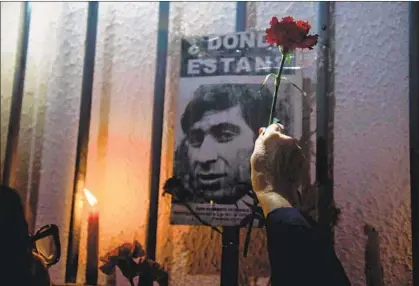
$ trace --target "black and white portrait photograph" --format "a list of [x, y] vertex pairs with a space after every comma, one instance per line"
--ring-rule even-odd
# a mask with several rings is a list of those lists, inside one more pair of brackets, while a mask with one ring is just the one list
[[194, 191], [193, 202], [225, 204], [234, 204], [246, 194], [246, 190], [236, 187], [239, 183], [250, 184], [250, 171], [249, 160], [258, 132], [259, 127], [265, 125], [268, 119], [272, 97], [268, 89], [256, 84], [208, 84], [199, 86], [194, 92], [192, 98], [188, 103], [180, 119], [181, 129], [184, 136], [176, 152], [175, 159], [178, 165], [176, 169], [178, 177], [183, 178], [187, 187]]
[[[182, 196], [172, 197], [171, 224], [199, 224], [194, 215], [190, 215], [190, 208], [209, 224], [227, 226], [238, 225], [243, 218], [250, 213], [253, 200], [251, 194], [250, 159], [259, 128], [267, 125], [273, 97], [273, 82], [262, 84], [265, 77], [255, 71], [256, 66], [250, 66], [249, 72], [238, 75], [229, 74], [223, 75], [222, 71], [239, 69], [242, 60], [240, 56], [230, 56], [231, 65], [226, 69], [224, 60], [230, 54], [224, 50], [222, 54], [218, 53], [214, 57], [218, 63], [224, 63], [218, 66], [215, 75], [201, 73], [197, 75], [188, 73], [194, 70], [189, 67], [182, 69], [177, 100], [175, 132], [174, 176], [182, 189]], [[294, 118], [300, 115], [297, 108], [301, 109], [300, 96], [290, 84], [285, 83], [281, 85], [277, 106], [278, 114], [275, 115], [286, 128], [288, 133], [299, 133], [296, 127], [299, 121]], [[182, 58], [182, 65], [191, 65], [184, 58], [197, 52], [189, 46], [182, 54], [188, 54]], [[294, 72], [287, 76], [295, 80], [296, 76]], [[255, 60], [247, 54], [247, 62]], [[211, 58], [199, 58], [203, 63]], [[200, 69], [200, 65], [195, 65], [196, 70]]]

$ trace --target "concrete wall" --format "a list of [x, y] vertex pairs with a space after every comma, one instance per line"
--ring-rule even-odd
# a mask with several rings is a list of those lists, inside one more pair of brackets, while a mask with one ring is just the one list
[[[343, 217], [336, 231], [337, 252], [354, 285], [365, 285], [364, 253], [367, 242], [363, 229], [366, 222], [376, 228], [382, 241], [379, 247], [386, 285], [409, 285], [411, 273], [411, 242], [409, 209], [408, 142], [408, 3], [336, 3], [335, 130], [335, 198], [343, 210]], [[98, 197], [101, 216], [100, 253], [104, 254], [120, 243], [137, 239], [143, 243], [148, 203], [149, 164], [153, 87], [155, 64], [158, 3], [104, 3], [100, 4], [91, 129], [86, 187]], [[37, 205], [36, 227], [52, 222], [60, 225], [63, 253], [62, 261], [51, 269], [53, 280], [60, 283], [64, 279], [72, 184], [74, 168], [87, 10], [87, 3], [33, 3], [32, 23], [19, 152], [19, 166], [15, 185], [23, 196], [38, 192], [39, 196], [28, 198]], [[168, 224], [170, 201], [162, 197], [159, 211], [158, 258], [170, 271], [171, 285], [217, 285], [219, 281], [221, 237], [205, 227], [173, 227]], [[167, 92], [161, 181], [171, 176], [175, 103], [178, 84], [179, 38], [184, 35], [192, 35], [233, 32], [235, 23], [235, 2], [205, 3], [177, 3], [171, 3]], [[12, 84], [20, 4], [1, 2], [1, 157], [3, 162]], [[317, 30], [316, 2], [252, 2], [249, 7], [249, 26], [264, 29], [275, 11], [279, 17], [289, 15], [310, 21]], [[240, 285], [266, 285], [269, 268], [263, 231], [255, 231], [248, 259], [240, 258]], [[314, 81], [315, 52], [305, 55], [304, 75]], [[83, 269], [85, 249], [82, 243], [79, 268]], [[118, 285], [127, 285], [118, 273]], [[82, 242], [87, 237], [83, 226]], [[377, 247], [372, 246], [371, 253], [377, 253]], [[83, 282], [83, 270], [79, 276]]]
[[355, 285], [362, 285], [363, 277], [365, 238], [362, 225], [367, 222], [376, 228], [381, 238], [381, 258], [384, 270], [385, 285], [409, 285], [409, 274], [411, 266], [410, 200], [408, 122], [408, 3], [370, 3], [337, 3], [336, 8], [336, 83], [335, 88], [336, 102], [335, 125], [335, 197], [338, 203], [342, 205], [344, 212], [343, 219], [336, 233], [337, 239], [337, 250], [351, 278]]

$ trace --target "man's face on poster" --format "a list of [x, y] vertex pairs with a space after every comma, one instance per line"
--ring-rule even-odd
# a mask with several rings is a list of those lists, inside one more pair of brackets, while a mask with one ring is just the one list
[[201, 119], [193, 124], [190, 129], [187, 138], [188, 154], [194, 185], [197, 190], [202, 190], [206, 199], [228, 196], [233, 186], [239, 182], [245, 182], [249, 181], [250, 171], [249, 159], [253, 150], [254, 138], [254, 133], [247, 124], [243, 117], [241, 107], [238, 105], [224, 110], [219, 110], [207, 111]]

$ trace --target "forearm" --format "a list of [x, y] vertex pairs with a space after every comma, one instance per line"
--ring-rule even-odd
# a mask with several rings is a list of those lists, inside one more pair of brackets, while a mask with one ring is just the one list
[[282, 196], [276, 192], [270, 191], [272, 192], [263, 192], [257, 193], [257, 197], [258, 199], [265, 216], [266, 217], [274, 210], [278, 208], [292, 207], [291, 203], [286, 199]]
[[[292, 202], [287, 198], [283, 195], [289, 192], [278, 193], [279, 187], [280, 186], [274, 187], [272, 176], [269, 175], [268, 172], [258, 172], [252, 169], [252, 185], [254, 189], [259, 202], [266, 218], [270, 212], [277, 208], [290, 207], [292, 206]], [[286, 186], [282, 186], [281, 190], [285, 190]], [[254, 162], [255, 168], [258, 162]]]

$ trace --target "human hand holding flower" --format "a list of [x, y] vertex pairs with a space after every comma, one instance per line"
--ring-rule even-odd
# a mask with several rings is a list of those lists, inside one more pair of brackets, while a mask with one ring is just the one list
[[[268, 124], [269, 133], [265, 135], [265, 129], [263, 133], [266, 137], [259, 137], [255, 145], [255, 149], [251, 159], [252, 171], [252, 185], [264, 212], [265, 216], [275, 207], [295, 205], [297, 200], [295, 197], [294, 188], [286, 184], [287, 172], [293, 176], [298, 175], [299, 170], [295, 170], [290, 167], [300, 165], [302, 157], [296, 152], [299, 148], [294, 139], [285, 135], [278, 125], [271, 125], [274, 123], [279, 123], [279, 119], [274, 118], [275, 108], [278, 96], [278, 92], [282, 73], [286, 60], [296, 48], [312, 50], [318, 41], [318, 34], [308, 34], [312, 26], [306, 21], [299, 20], [295, 21], [293, 17], [283, 17], [280, 22], [277, 17], [272, 17], [270, 23], [270, 27], [266, 29], [266, 39], [267, 43], [277, 46], [281, 52], [282, 58], [278, 72], [275, 74], [268, 74], [263, 83], [264, 85], [271, 75], [275, 75], [274, 88], [274, 94]], [[245, 244], [244, 256], [246, 256], [249, 242], [253, 219], [251, 219], [248, 226]], [[283, 158], [289, 158], [290, 165], [283, 163]], [[275, 168], [266, 168], [269, 166], [268, 161], [276, 166]], [[289, 152], [295, 155], [288, 157], [284, 154]], [[299, 87], [293, 84], [298, 89], [303, 92]], [[278, 169], [279, 166], [285, 170]]]
[[[277, 46], [281, 52], [282, 56], [281, 64], [278, 72], [275, 77], [275, 83], [274, 95], [267, 130], [263, 129], [262, 133], [256, 141], [254, 151], [251, 159], [252, 181], [252, 186], [258, 197], [259, 201], [263, 200], [272, 202], [276, 200], [278, 192], [283, 200], [275, 203], [275, 205], [284, 204], [295, 206], [297, 202], [297, 197], [295, 184], [299, 183], [299, 166], [301, 166], [303, 159], [302, 152], [295, 139], [284, 134], [284, 129], [282, 125], [271, 123], [279, 123], [279, 119], [274, 119], [274, 114], [282, 72], [285, 64], [285, 59], [296, 49], [307, 49], [311, 50], [318, 42], [318, 34], [309, 34], [311, 26], [307, 21], [297, 20], [289, 16], [282, 18], [280, 22], [277, 17], [272, 17], [270, 23], [270, 27], [266, 29], [266, 41], [270, 44]], [[267, 213], [261, 202], [263, 208], [266, 216]]]
[[276, 207], [296, 207], [299, 201], [297, 192], [300, 181], [301, 169], [304, 158], [301, 148], [297, 145], [297, 140], [284, 134], [283, 133], [283, 126], [279, 124], [273, 124], [265, 128], [261, 128], [259, 136], [256, 141], [254, 150], [250, 160], [251, 166], [251, 177], [253, 189], [256, 194], [264, 212], [265, 216]]

